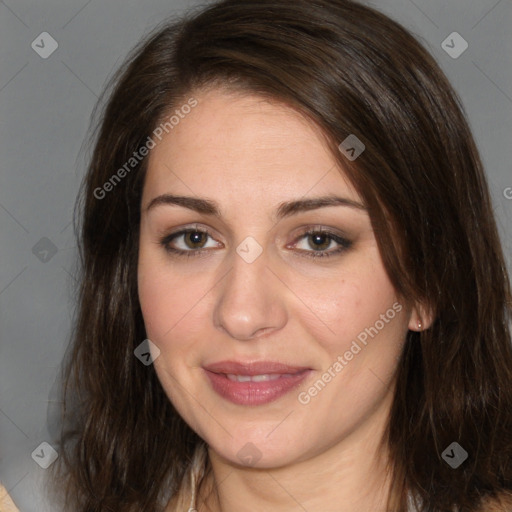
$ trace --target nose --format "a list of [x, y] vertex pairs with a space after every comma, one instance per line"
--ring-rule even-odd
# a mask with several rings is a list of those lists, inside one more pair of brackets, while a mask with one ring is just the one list
[[216, 328], [223, 331], [233, 338], [242, 341], [250, 340], [283, 328], [287, 321], [286, 298], [286, 289], [284, 285], [268, 267], [268, 260], [264, 251], [255, 261], [249, 263], [237, 254], [233, 254], [233, 264], [225, 279], [219, 284], [213, 315], [213, 321]]

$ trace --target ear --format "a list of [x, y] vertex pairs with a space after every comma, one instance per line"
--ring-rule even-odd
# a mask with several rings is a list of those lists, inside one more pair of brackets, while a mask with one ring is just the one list
[[429, 328], [432, 324], [434, 320], [434, 316], [431, 308], [426, 307], [420, 304], [417, 304], [411, 309], [408, 327], [409, 330], [413, 331], [420, 332]]

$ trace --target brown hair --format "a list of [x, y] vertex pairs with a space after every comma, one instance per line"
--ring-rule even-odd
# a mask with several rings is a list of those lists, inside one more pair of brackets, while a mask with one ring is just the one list
[[[187, 98], [207, 86], [223, 86], [260, 95], [288, 104], [320, 127], [338, 161], [368, 207], [385, 267], [399, 295], [411, 303], [421, 304], [433, 313], [434, 322], [424, 333], [408, 332], [397, 374], [397, 386], [384, 443], [389, 447], [393, 480], [388, 509], [405, 512], [407, 493], [417, 497], [419, 511], [480, 511], [484, 502], [512, 494], [512, 348], [510, 336], [511, 293], [484, 173], [460, 100], [431, 56], [407, 30], [377, 11], [348, 0], [230, 0], [216, 3], [177, 22], [166, 23], [139, 46], [113, 80], [82, 192], [80, 237], [81, 281], [76, 329], [65, 369], [65, 423], [58, 462], [55, 466], [56, 486], [66, 490], [66, 502], [73, 511], [158, 511], [174, 495], [201, 440], [178, 415], [162, 389], [152, 366], [146, 367], [134, 356], [134, 350], [146, 337], [137, 295], [136, 275], [140, 201], [147, 161], [145, 157], [101, 200], [96, 194], [145, 142], [165, 116]], [[365, 143], [365, 152], [354, 162], [344, 158], [337, 145], [352, 133]], [[452, 469], [440, 455], [455, 440], [470, 456], [458, 469]]]

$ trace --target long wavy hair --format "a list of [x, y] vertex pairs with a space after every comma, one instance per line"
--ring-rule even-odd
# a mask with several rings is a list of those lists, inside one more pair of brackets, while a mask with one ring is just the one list
[[[158, 27], [133, 51], [107, 87], [95, 124], [93, 151], [78, 203], [80, 262], [80, 287], [72, 342], [63, 365], [63, 416], [59, 458], [52, 468], [56, 489], [72, 512], [159, 512], [184, 490], [180, 487], [203, 440], [185, 423], [169, 401], [152, 366], [144, 366], [134, 355], [134, 350], [146, 337], [137, 291], [137, 268], [141, 193], [147, 164], [147, 155], [128, 168], [126, 164], [154, 133], [156, 128], [178, 108], [207, 87], [223, 87], [276, 100], [293, 108], [320, 128], [332, 152], [369, 209], [372, 224], [386, 270], [398, 294], [411, 304], [422, 304], [435, 318], [429, 330], [408, 333], [398, 368], [396, 392], [383, 442], [389, 450], [392, 481], [388, 510], [406, 512], [408, 495], [415, 498], [418, 510], [432, 512], [489, 510], [482, 504], [512, 495], [512, 398], [511, 291], [483, 168], [462, 104], [434, 59], [408, 31], [376, 10], [348, 0], [228, 0], [215, 3]], [[466, 450], [469, 458], [457, 469], [450, 468], [441, 454], [454, 440]], [[366, 150], [352, 162], [337, 147], [351, 133], [364, 142]]]

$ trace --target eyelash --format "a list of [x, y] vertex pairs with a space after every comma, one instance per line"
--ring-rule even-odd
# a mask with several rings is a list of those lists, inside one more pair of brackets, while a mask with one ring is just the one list
[[[300, 240], [306, 237], [314, 235], [321, 235], [326, 236], [332, 241], [336, 242], [339, 246], [336, 250], [326, 251], [311, 251], [299, 250], [301, 256], [312, 258], [325, 258], [340, 254], [351, 247], [352, 242], [326, 229], [311, 229], [302, 233], [297, 239], [294, 245]], [[204, 234], [213, 239], [212, 234], [206, 229], [188, 228], [165, 236], [160, 240], [160, 244], [167, 252], [177, 256], [187, 258], [201, 256], [210, 249], [196, 249], [184, 250], [173, 248], [169, 246], [170, 242], [179, 237], [191, 233], [199, 233]]]

